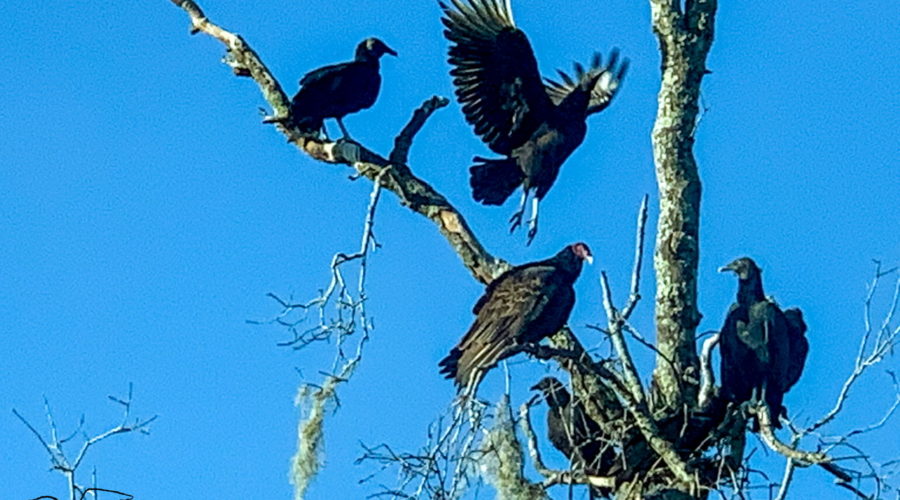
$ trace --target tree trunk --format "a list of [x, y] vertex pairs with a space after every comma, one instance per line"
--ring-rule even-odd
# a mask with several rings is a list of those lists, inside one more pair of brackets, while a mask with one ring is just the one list
[[694, 136], [699, 110], [698, 103], [702, 78], [706, 73], [705, 60], [712, 42], [716, 0], [686, 1], [683, 12], [678, 2], [670, 0], [651, 0], [653, 28], [659, 42], [662, 59], [662, 81], [658, 99], [658, 112], [652, 136], [660, 203], [654, 263], [657, 285], [656, 300], [657, 344], [659, 351], [653, 381], [654, 410], [670, 410], [696, 406], [698, 390], [699, 364], [696, 348], [695, 331], [701, 317], [697, 307], [697, 271], [699, 255], [699, 225], [701, 184], [693, 152]]

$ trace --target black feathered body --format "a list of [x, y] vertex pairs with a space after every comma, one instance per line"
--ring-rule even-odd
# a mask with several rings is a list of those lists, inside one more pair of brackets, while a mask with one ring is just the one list
[[775, 428], [779, 428], [778, 416], [782, 413], [782, 404], [790, 359], [790, 348], [786, 320], [777, 305], [764, 298], [760, 301], [747, 304], [734, 304], [729, 312], [721, 332], [721, 354], [722, 358], [721, 373], [723, 394], [734, 402], [750, 401], [754, 397], [763, 397], [770, 410], [770, 420]]
[[805, 336], [807, 330], [807, 326], [799, 309], [793, 308], [783, 311], [788, 324], [790, 361], [787, 368], [786, 378], [782, 389], [786, 393], [798, 382], [804, 368], [809, 351], [809, 343]]
[[599, 55], [595, 56], [595, 65], [587, 72], [577, 65], [577, 83], [563, 73], [565, 83], [543, 82], [528, 38], [513, 22], [507, 0], [451, 0], [452, 7], [442, 3], [446, 38], [450, 41], [449, 58], [455, 91], [466, 119], [491, 150], [504, 158], [497, 159], [475, 158], [475, 163], [470, 169], [470, 182], [475, 200], [488, 205], [501, 205], [519, 185], [527, 192], [533, 189], [538, 200], [545, 196], [556, 179], [562, 165], [585, 139], [587, 116], [606, 107], [614, 96], [627, 66], [627, 61], [616, 70], [617, 55], [613, 55], [607, 67], [600, 67]]
[[379, 59], [374, 58], [367, 60], [355, 61], [327, 66], [310, 72], [300, 80], [301, 88], [292, 100], [292, 114], [296, 123], [303, 131], [319, 131], [325, 118], [342, 118], [347, 115], [371, 107], [376, 101], [380, 90], [381, 82]]
[[804, 336], [805, 324], [798, 326], [795, 313], [785, 314], [776, 303], [764, 295], [759, 268], [749, 258], [741, 258], [723, 269], [734, 270], [739, 276], [737, 300], [730, 308], [720, 334], [721, 363], [720, 368], [722, 393], [725, 398], [737, 403], [763, 398], [769, 408], [770, 420], [774, 428], [780, 428], [779, 416], [785, 413], [783, 406], [783, 396], [798, 380], [805, 361], [808, 345]]
[[[550, 443], [568, 459], [574, 468], [581, 469], [592, 475], [605, 475], [615, 462], [615, 450], [607, 440], [600, 426], [589, 416], [581, 402], [573, 399], [559, 380], [547, 376], [531, 389], [540, 389], [548, 406], [547, 423], [547, 436]], [[606, 496], [608, 491], [597, 489], [593, 492], [601, 496]]]
[[495, 366], [501, 360], [518, 352], [521, 345], [538, 342], [556, 332], [566, 324], [575, 302], [574, 283], [580, 272], [582, 265], [581, 259], [573, 253], [571, 246], [565, 249], [552, 258], [515, 267], [502, 274], [488, 285], [484, 294], [472, 309], [476, 319], [460, 342], [439, 364], [442, 368], [441, 373], [454, 380], [459, 388], [476, 387], [486, 371]]

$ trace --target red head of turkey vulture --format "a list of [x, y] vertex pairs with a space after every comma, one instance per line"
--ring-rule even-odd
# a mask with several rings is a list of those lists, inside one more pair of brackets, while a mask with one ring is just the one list
[[[540, 391], [549, 408], [547, 416], [548, 438], [552, 445], [568, 458], [574, 470], [582, 470], [591, 475], [605, 476], [614, 463], [616, 455], [613, 447], [598, 424], [589, 416], [580, 401], [574, 400], [561, 382], [554, 377], [545, 377], [530, 389]], [[605, 496], [610, 492], [598, 489], [595, 493], [599, 496]]]
[[552, 186], [563, 163], [582, 142], [587, 131], [586, 116], [605, 109], [617, 93], [628, 66], [627, 60], [619, 64], [617, 50], [613, 50], [606, 65], [602, 65], [600, 54], [595, 54], [589, 70], [576, 63], [574, 79], [560, 70], [561, 81], [542, 80], [528, 37], [514, 24], [509, 0], [450, 0], [451, 5], [439, 1], [444, 14], [445, 36], [450, 41], [449, 58], [455, 91], [466, 119], [492, 151], [503, 157], [498, 159], [474, 158], [475, 163], [470, 169], [470, 182], [475, 200], [488, 205], [502, 205], [519, 185], [523, 188], [522, 202], [510, 221], [514, 230], [521, 224], [529, 195], [533, 193], [528, 239], [529, 244], [536, 234], [539, 202]]
[[742, 257], [719, 269], [720, 272], [733, 272], [738, 276], [739, 284], [736, 301], [729, 310], [720, 334], [721, 364], [720, 368], [722, 393], [725, 398], [737, 403], [763, 398], [768, 405], [770, 420], [774, 428], [780, 428], [779, 416], [785, 413], [782, 403], [784, 394], [795, 384], [802, 371], [808, 349], [808, 345], [804, 336], [805, 328], [800, 311], [792, 308], [788, 317], [775, 302], [765, 296], [761, 280], [761, 270], [751, 258]]
[[492, 281], [474, 307], [475, 320], [459, 344], [440, 363], [442, 374], [454, 379], [459, 389], [473, 395], [485, 373], [503, 359], [517, 353], [523, 345], [540, 342], [544, 338], [556, 332], [564, 326], [574, 305], [575, 297], [573, 285], [580, 273], [584, 261], [592, 262], [592, 253], [585, 243], [576, 243], [566, 247], [551, 258], [514, 267]]
[[398, 54], [378, 38], [368, 38], [358, 44], [353, 61], [326, 66], [309, 72], [300, 81], [301, 88], [293, 98], [291, 105], [291, 115], [296, 126], [305, 133], [318, 134], [324, 128], [324, 118], [335, 118], [345, 138], [350, 138], [341, 120], [344, 116], [371, 107], [375, 102], [380, 89], [381, 79], [379, 72], [379, 60], [385, 54], [397, 55]]

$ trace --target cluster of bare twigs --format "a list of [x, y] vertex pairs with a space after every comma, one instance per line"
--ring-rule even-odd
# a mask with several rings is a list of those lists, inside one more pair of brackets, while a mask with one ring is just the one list
[[[900, 269], [895, 268], [884, 270], [880, 261], [875, 261], [875, 268], [864, 299], [864, 328], [851, 372], [845, 380], [832, 408], [821, 417], [808, 425], [800, 426], [791, 421], [788, 426], [791, 434], [790, 445], [771, 443], [772, 439], [764, 435], [764, 442], [786, 458], [785, 468], [778, 486], [776, 500], [784, 500], [787, 496], [793, 478], [797, 468], [818, 464], [835, 477], [835, 484], [850, 491], [860, 498], [883, 498], [884, 493], [896, 490], [887, 480], [896, 473], [896, 461], [879, 464], [852, 442], [854, 438], [877, 430], [886, 425], [900, 406], [900, 385], [894, 372], [889, 369], [885, 370], [893, 392], [893, 399], [879, 419], [871, 424], [836, 435], [825, 434], [821, 431], [838, 418], [851, 394], [852, 390], [862, 376], [877, 368], [891, 356], [900, 342], [900, 327], [897, 323], [896, 315], [900, 300]], [[895, 281], [884, 313], [879, 322], [873, 322], [873, 303], [885, 277], [894, 277]], [[821, 451], [815, 454], [796, 453], [798, 445], [806, 442], [810, 443]], [[846, 449], [847, 456], [829, 458]], [[859, 464], [863, 470], [853, 470], [849, 464]], [[862, 492], [867, 487], [874, 489], [872, 494]]]
[[[268, 322], [286, 327], [294, 338], [278, 345], [301, 349], [315, 342], [326, 341], [335, 343], [335, 353], [330, 371], [322, 372], [325, 380], [319, 385], [302, 383], [294, 403], [303, 410], [304, 416], [299, 422], [297, 452], [293, 458], [291, 476], [295, 489], [295, 498], [302, 499], [311, 481], [320, 468], [320, 456], [324, 439], [324, 416], [332, 405], [340, 405], [336, 390], [339, 384], [349, 380], [362, 359], [364, 348], [369, 339], [373, 324], [367, 312], [366, 276], [370, 253], [379, 246], [375, 237], [374, 228], [376, 212], [381, 193], [381, 179], [390, 170], [386, 169], [378, 174], [371, 193], [363, 227], [360, 246], [354, 253], [336, 253], [330, 262], [331, 279], [327, 287], [315, 298], [305, 303], [291, 303], [269, 293], [282, 307], [280, 314]], [[356, 264], [355, 288], [350, 285], [345, 275], [351, 264]], [[316, 312], [317, 323], [311, 327], [302, 326], [311, 310]], [[355, 345], [348, 349], [347, 342], [355, 337]]]
[[[110, 400], [122, 406], [123, 415], [119, 424], [94, 436], [89, 436], [85, 429], [85, 416], [82, 416], [76, 429], [66, 436], [60, 433], [47, 398], [44, 398], [44, 407], [50, 435], [48, 439], [17, 410], [13, 408], [13, 414], [27, 427], [40, 443], [50, 457], [51, 469], [60, 472], [67, 479], [69, 500], [84, 499], [90, 493], [96, 499], [99, 492], [115, 493], [131, 499], [131, 495], [119, 491], [97, 487], [97, 471], [93, 470], [91, 476], [92, 486], [86, 487], [80, 484], [76, 477], [89, 449], [100, 442], [115, 435], [137, 432], [149, 435], [149, 427], [159, 416], [154, 416], [146, 419], [132, 418], [131, 413], [133, 401], [133, 387], [130, 383], [126, 398], [107, 396]], [[77, 453], [71, 458], [63, 448], [77, 439], [81, 439], [81, 445]], [[56, 497], [42, 496], [35, 500], [44, 498], [51, 499]]]
[[390, 445], [364, 446], [364, 454], [357, 459], [357, 463], [375, 463], [380, 469], [359, 482], [373, 482], [380, 473], [387, 470], [395, 471], [397, 478], [396, 486], [379, 485], [380, 491], [372, 496], [407, 499], [422, 498], [443, 499], [460, 498], [464, 492], [477, 485], [478, 466], [485, 454], [481, 446], [489, 422], [495, 419], [496, 410], [474, 399], [460, 399], [448, 409], [447, 414], [439, 416], [428, 428], [426, 444], [416, 452], [397, 452]]

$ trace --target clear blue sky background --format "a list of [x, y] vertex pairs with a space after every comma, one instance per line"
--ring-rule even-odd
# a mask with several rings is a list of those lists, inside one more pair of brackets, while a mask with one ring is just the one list
[[[161, 415], [150, 436], [125, 436], [102, 444], [89, 455], [88, 467], [97, 464], [102, 485], [131, 492], [139, 499], [289, 498], [288, 461], [294, 451], [297, 414], [292, 402], [297, 386], [328, 366], [332, 348], [323, 346], [296, 353], [274, 346], [286, 332], [245, 323], [278, 312], [267, 292], [311, 298], [327, 281], [331, 254], [356, 248], [370, 183], [347, 181], [348, 169], [311, 162], [260, 121], [261, 97], [251, 80], [234, 78], [220, 61], [223, 47], [206, 36], [188, 37], [185, 13], [162, 2], [2, 2], [4, 65], [0, 119], [0, 339], [0, 498], [21, 499], [65, 492], [63, 477], [48, 471], [47, 455], [10, 412], [14, 407], [43, 428], [42, 393], [49, 398], [64, 429], [72, 429], [83, 412], [91, 434], [116, 421], [118, 409], [104, 399], [135, 383], [136, 415]], [[762, 264], [768, 293], [806, 312], [812, 349], [805, 376], [786, 401], [801, 422], [828, 409], [850, 365], [862, 327], [862, 300], [874, 257], [900, 264], [900, 105], [896, 3], [883, 0], [859, 2], [723, 2], [703, 94], [706, 110], [696, 142], [704, 185], [700, 281], [701, 330], [717, 329], [735, 292], [735, 281], [715, 273], [717, 266], [746, 253]], [[513, 205], [489, 209], [471, 201], [467, 181], [469, 159], [487, 151], [466, 126], [456, 104], [435, 114], [415, 143], [412, 168], [456, 203], [490, 251], [515, 263], [543, 258], [576, 239], [590, 243], [599, 263], [582, 274], [572, 324], [585, 344], [602, 341], [583, 325], [601, 320], [597, 275], [606, 268], [619, 298], [624, 298], [630, 264], [635, 211], [644, 192], [656, 198], [649, 136], [656, 107], [660, 60], [644, 0], [540, 2], [518, 0], [513, 7], [546, 72], [618, 45], [633, 63], [624, 88], [610, 109], [591, 119], [588, 139], [567, 163], [543, 206], [541, 231], [531, 248], [505, 230]], [[355, 381], [341, 389], [343, 407], [327, 424], [326, 468], [308, 498], [359, 499], [377, 487], [355, 483], [373, 469], [353, 464], [362, 442], [412, 450], [425, 440], [425, 427], [453, 397], [452, 385], [438, 376], [436, 363], [464, 333], [480, 289], [432, 225], [385, 195], [376, 224], [383, 247], [371, 260], [370, 297], [377, 328]], [[376, 34], [401, 54], [383, 63], [384, 86], [376, 106], [345, 121], [358, 139], [384, 154], [414, 108], [433, 94], [452, 95], [436, 1], [268, 1], [206, 0], [201, 4], [215, 21], [244, 35], [292, 94], [301, 75], [317, 66], [349, 59], [358, 40]], [[875, 421], [892, 398], [886, 375], [878, 371], [862, 383], [833, 432]], [[824, 473], [808, 469], [798, 473], [799, 497], [844, 498]], [[860, 440], [881, 461], [900, 456], [897, 419], [876, 437]], [[512, 366], [516, 403], [547, 368], [515, 362]], [[652, 336], [652, 280], [647, 279], [635, 323]], [[496, 398], [502, 377], [491, 375], [482, 395]], [[652, 358], [635, 345], [645, 375]], [[551, 463], [561, 467], [563, 458], [549, 451]]]

